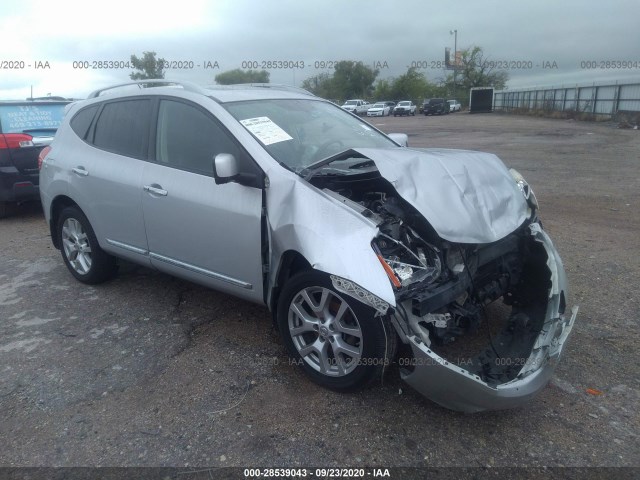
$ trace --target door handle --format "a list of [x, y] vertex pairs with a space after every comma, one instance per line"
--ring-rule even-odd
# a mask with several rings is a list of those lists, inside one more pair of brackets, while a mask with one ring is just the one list
[[88, 176], [89, 174], [89, 173], [83, 166], [79, 166], [75, 168], [72, 168], [72, 172], [80, 176]]
[[143, 190], [149, 193], [161, 196], [167, 196], [168, 192], [160, 187], [161, 186], [145, 185], [143, 188]]

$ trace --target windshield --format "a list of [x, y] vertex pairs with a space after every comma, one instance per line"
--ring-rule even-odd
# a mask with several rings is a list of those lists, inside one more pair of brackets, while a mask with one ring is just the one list
[[358, 102], [354, 100], [348, 100], [350, 101], [346, 101], [344, 105], [357, 105]]
[[375, 104], [374, 104], [372, 108], [385, 108], [385, 104], [377, 103]]
[[0, 105], [0, 131], [3, 133], [20, 133], [24, 132], [34, 134], [43, 131], [49, 132], [54, 131], [60, 126], [64, 113], [65, 104], [29, 104], [27, 105]]
[[409, 106], [410, 104], [410, 102], [408, 101], [403, 101], [398, 104], [400, 106]]
[[324, 159], [353, 148], [397, 148], [396, 144], [390, 139], [364, 122], [331, 103], [319, 100], [285, 99], [234, 102], [225, 105], [226, 109], [259, 141], [272, 157], [292, 170], [299, 173], [307, 167]]

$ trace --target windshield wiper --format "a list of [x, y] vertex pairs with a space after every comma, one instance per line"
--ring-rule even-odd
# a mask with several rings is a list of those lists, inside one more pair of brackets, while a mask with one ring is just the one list
[[367, 159], [366, 161], [360, 162], [353, 165], [349, 166], [349, 169], [356, 169], [365, 167], [373, 165], [375, 165], [375, 163], [373, 160]]
[[364, 158], [361, 154], [352, 149], [348, 149], [335, 154], [314, 163], [304, 168], [300, 173], [307, 181], [311, 179], [315, 174], [317, 170], [333, 162], [338, 160], [342, 160], [348, 158]]

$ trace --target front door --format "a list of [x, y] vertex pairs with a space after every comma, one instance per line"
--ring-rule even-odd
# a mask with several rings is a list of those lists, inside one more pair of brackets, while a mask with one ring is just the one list
[[146, 163], [142, 176], [142, 205], [151, 263], [160, 270], [251, 300], [261, 302], [263, 298], [261, 243], [262, 190], [233, 183], [216, 185], [213, 176], [213, 158], [220, 153], [231, 153], [242, 163], [253, 162], [223, 126], [208, 112], [193, 104], [176, 100], [161, 99], [159, 105], [155, 147], [155, 163]]

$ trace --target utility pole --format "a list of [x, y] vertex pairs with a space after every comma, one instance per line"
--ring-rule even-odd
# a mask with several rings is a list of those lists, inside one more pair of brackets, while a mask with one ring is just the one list
[[453, 96], [457, 99], [456, 92], [457, 94], [457, 84], [456, 80], [457, 76], [457, 66], [458, 68], [457, 61], [457, 29], [453, 30], [450, 30], [450, 34], [455, 36], [454, 37], [454, 52], [453, 59], [454, 57], [453, 64], [453, 79], [454, 85], [453, 92]]

